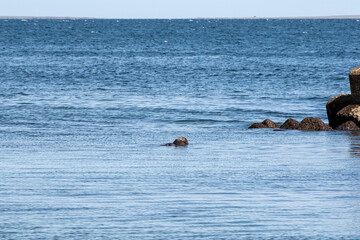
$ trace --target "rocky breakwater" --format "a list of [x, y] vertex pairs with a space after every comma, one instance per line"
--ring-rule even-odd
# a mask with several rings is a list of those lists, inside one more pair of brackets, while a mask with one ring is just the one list
[[301, 122], [299, 122], [291, 118], [285, 121], [281, 126], [275, 123], [268, 119], [265, 120], [261, 123], [255, 123], [250, 126], [249, 129], [258, 128], [272, 128], [280, 130], [292, 129], [295, 130], [317, 131], [325, 131], [332, 130], [332, 128], [326, 124], [319, 118], [318, 118], [306, 117], [308, 118], [304, 118]]
[[303, 119], [300, 123], [293, 119], [288, 119], [280, 126], [268, 119], [265, 120], [261, 123], [256, 123], [252, 124], [249, 128], [272, 128], [281, 129], [291, 129], [313, 131], [326, 131], [335, 129], [337, 130], [360, 131], [360, 66], [350, 71], [349, 76], [351, 94], [341, 94], [334, 97], [327, 102], [326, 107], [329, 122], [329, 126], [320, 120], [322, 119], [309, 117]]
[[360, 131], [360, 66], [350, 71], [349, 76], [351, 94], [341, 94], [334, 97], [327, 102], [326, 107], [329, 123], [329, 125], [334, 129], [341, 130]]

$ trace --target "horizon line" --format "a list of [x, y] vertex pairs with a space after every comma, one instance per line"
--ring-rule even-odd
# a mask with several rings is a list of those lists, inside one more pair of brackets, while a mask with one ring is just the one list
[[102, 17], [81, 17], [59, 16], [0, 16], [0, 19], [56, 19], [63, 20], [68, 19], [75, 20], [79, 19], [79, 20], [83, 19], [94, 20], [170, 20], [175, 19], [179, 20], [184, 19], [184, 20], [199, 19], [227, 19], [231, 20], [232, 19], [236, 20], [236, 19], [240, 20], [263, 19], [360, 19], [360, 15], [335, 15], [331, 16], [307, 16], [285, 17], [259, 17], [255, 16], [251, 17], [192, 17], [194, 18], [189, 17], [161, 18], [152, 17], [150, 18], [142, 18], [138, 17], [130, 18], [122, 18], [108, 17], [110, 18]]

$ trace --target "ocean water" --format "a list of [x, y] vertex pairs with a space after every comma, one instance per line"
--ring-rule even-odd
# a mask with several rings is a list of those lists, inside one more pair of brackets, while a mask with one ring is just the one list
[[[341, 20], [104, 20], [4, 20], [0, 21], [0, 239], [360, 239], [360, 134], [341, 131], [322, 132], [255, 130], [247, 129], [250, 124], [268, 118], [280, 124], [290, 117], [299, 121], [308, 116], [319, 117], [327, 123], [325, 103], [335, 95], [350, 92], [348, 72], [360, 64], [360, 21], [355, 19]], [[181, 136], [186, 137], [190, 143], [188, 147], [165, 147], [161, 145]]]

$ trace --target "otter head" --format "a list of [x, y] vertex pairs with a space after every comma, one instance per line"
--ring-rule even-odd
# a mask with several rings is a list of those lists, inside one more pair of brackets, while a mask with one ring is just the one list
[[184, 137], [179, 137], [179, 138], [174, 141], [175, 142], [165, 144], [165, 146], [187, 146], [189, 144], [187, 139]]
[[183, 137], [181, 137], [177, 139], [172, 143], [176, 146], [185, 146], [189, 144], [187, 139]]
[[180, 137], [176, 140], [179, 140], [183, 142], [187, 145], [189, 144], [187, 139], [184, 137]]

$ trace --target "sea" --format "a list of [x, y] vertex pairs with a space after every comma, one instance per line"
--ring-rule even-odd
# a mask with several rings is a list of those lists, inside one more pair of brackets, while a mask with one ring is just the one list
[[[360, 19], [151, 19], [0, 19], [0, 239], [190, 239], [274, 239], [360, 239], [360, 133], [343, 131], [275, 131], [271, 129], [247, 129], [253, 123], [269, 119], [281, 124], [290, 117], [300, 121], [306, 117], [317, 117], [328, 123], [325, 106], [328, 100], [341, 93], [350, 93], [348, 72], [360, 64]], [[186, 137], [190, 143], [187, 147], [161, 146], [179, 137]]]

